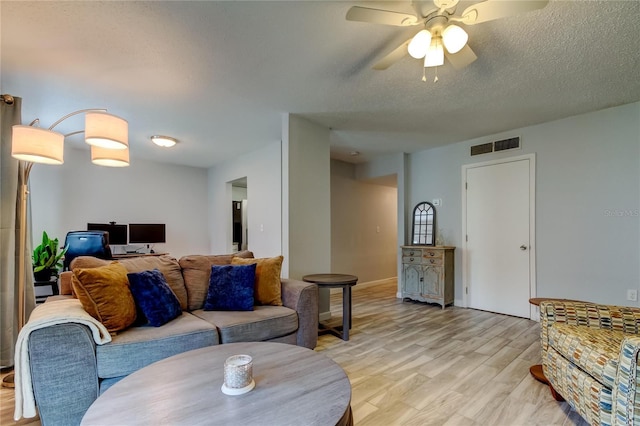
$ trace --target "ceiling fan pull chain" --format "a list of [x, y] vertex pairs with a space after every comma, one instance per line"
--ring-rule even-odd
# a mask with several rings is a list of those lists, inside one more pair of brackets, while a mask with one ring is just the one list
[[423, 67], [423, 72], [422, 81], [425, 82], [426, 82], [426, 67]]
[[437, 70], [438, 72], [438, 67], [435, 67], [435, 74], [434, 83], [437, 83], [438, 81]]

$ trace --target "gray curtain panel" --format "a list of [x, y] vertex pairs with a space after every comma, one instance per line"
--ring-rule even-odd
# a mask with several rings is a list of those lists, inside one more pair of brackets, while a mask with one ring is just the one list
[[35, 305], [31, 259], [31, 226], [30, 215], [27, 213], [27, 243], [24, 248], [25, 260], [24, 265], [18, 265], [19, 207], [18, 197], [20, 181], [20, 162], [11, 157], [11, 133], [13, 124], [21, 124], [21, 98], [14, 97], [12, 105], [0, 100], [0, 122], [1, 126], [0, 153], [0, 367], [13, 366], [15, 344], [20, 326], [18, 316], [18, 267], [25, 268], [25, 314], [27, 319]]

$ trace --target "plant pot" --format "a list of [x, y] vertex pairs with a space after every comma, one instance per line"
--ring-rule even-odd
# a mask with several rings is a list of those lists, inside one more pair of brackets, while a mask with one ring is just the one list
[[38, 272], [34, 272], [34, 277], [35, 281], [49, 281], [54, 271], [50, 269], [45, 269], [43, 270]]

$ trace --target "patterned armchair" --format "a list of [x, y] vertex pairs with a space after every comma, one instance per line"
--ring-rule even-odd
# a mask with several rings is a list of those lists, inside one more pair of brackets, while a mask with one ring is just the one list
[[543, 370], [555, 398], [559, 400], [565, 399], [590, 425], [640, 425], [640, 403], [638, 357], [640, 350], [640, 309], [620, 306], [601, 305], [583, 302], [549, 300], [540, 303], [542, 354]]

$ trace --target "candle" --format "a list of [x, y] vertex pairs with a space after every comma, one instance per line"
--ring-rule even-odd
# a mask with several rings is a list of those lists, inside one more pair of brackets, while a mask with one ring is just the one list
[[252, 357], [248, 355], [234, 355], [228, 358], [227, 358], [224, 364], [224, 382], [222, 386], [222, 392], [228, 395], [239, 395], [250, 391], [256, 386], [252, 376]]

